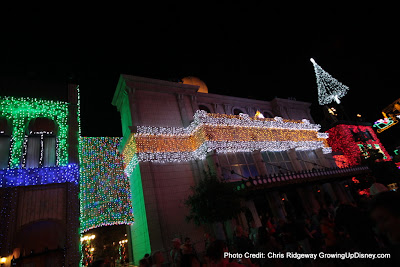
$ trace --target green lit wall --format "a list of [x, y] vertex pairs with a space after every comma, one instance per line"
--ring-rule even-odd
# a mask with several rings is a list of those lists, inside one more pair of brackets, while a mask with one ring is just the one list
[[[139, 164], [138, 163], [129, 177], [133, 214], [135, 220], [131, 226], [131, 233], [132, 249], [135, 265], [139, 265], [139, 260], [147, 253], [151, 253], [151, 249], [145, 203], [143, 192], [142, 181]], [[132, 126], [132, 116], [131, 105], [128, 94], [129, 89], [126, 86], [124, 79], [121, 78], [118, 83], [112, 103], [118, 110], [120, 112], [123, 137], [120, 146], [120, 150], [122, 150], [131, 133], [130, 126]]]
[[135, 169], [134, 169], [130, 178], [130, 182], [132, 195], [132, 199], [133, 213], [135, 217], [135, 223], [131, 225], [131, 236], [133, 251], [135, 265], [139, 265], [139, 260], [143, 258], [146, 253], [151, 253], [151, 249], [149, 235], [147, 220], [144, 198], [143, 193], [142, 183], [140, 169], [138, 164]]

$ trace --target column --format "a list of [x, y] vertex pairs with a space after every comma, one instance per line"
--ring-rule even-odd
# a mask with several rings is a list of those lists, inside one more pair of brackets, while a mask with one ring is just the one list
[[253, 157], [256, 167], [258, 171], [259, 175], [268, 175], [268, 172], [261, 154], [260, 150], [256, 150], [252, 152]]
[[302, 169], [302, 167], [299, 161], [298, 159], [297, 161], [297, 157], [296, 152], [294, 148], [292, 148], [287, 151], [289, 159], [290, 159], [295, 170], [296, 171], [301, 171]]
[[208, 153], [206, 158], [210, 172], [215, 175], [221, 179], [223, 179], [222, 172], [222, 170], [219, 163], [218, 157], [215, 151], [213, 151]]
[[177, 98], [178, 106], [180, 113], [183, 127], [187, 127], [189, 125], [190, 121], [187, 114], [186, 109], [184, 102], [184, 98], [183, 100], [184, 95], [180, 94], [177, 94], [176, 96]]
[[275, 218], [279, 219], [283, 219], [286, 220], [286, 213], [282, 205], [281, 199], [278, 192], [274, 191], [270, 192], [269, 192], [266, 194], [270, 207]]
[[226, 104], [222, 105], [224, 106], [225, 114], [230, 115], [232, 115], [232, 111], [231, 108], [232, 110], [232, 105]]
[[[137, 101], [135, 95], [136, 90], [133, 88], [131, 88], [127, 87], [126, 89], [128, 93], [129, 101], [129, 105], [132, 123], [132, 126], [137, 126], [141, 125], [141, 121], [140, 121], [138, 109], [137, 105]], [[127, 112], [124, 110], [120, 110], [120, 113]], [[124, 107], [124, 103], [123, 102], [122, 108]]]
[[322, 187], [327, 194], [328, 192], [328, 194], [332, 200], [333, 203], [337, 202], [338, 200], [336, 195], [330, 183], [326, 183], [322, 185]]
[[309, 216], [312, 212], [312, 208], [311, 204], [308, 199], [307, 193], [304, 190], [304, 188], [296, 188], [296, 190], [298, 194], [300, 197], [302, 204], [304, 208], [305, 213]]
[[318, 201], [315, 197], [312, 186], [308, 185], [309, 186], [304, 187], [304, 191], [307, 201], [309, 204], [312, 213], [318, 214], [319, 211], [321, 207]]
[[249, 200], [245, 202], [246, 207], [249, 208], [249, 209], [252, 214], [253, 219], [255, 223], [255, 227], [260, 227], [262, 226], [260, 218], [257, 211], [253, 200]]
[[319, 148], [315, 150], [315, 152], [317, 156], [320, 161], [321, 165], [322, 165], [327, 168], [330, 168], [331, 166], [327, 159], [325, 157], [322, 151], [322, 148]]
[[193, 115], [198, 109], [197, 97], [195, 95], [191, 95], [191, 104], [193, 112]]

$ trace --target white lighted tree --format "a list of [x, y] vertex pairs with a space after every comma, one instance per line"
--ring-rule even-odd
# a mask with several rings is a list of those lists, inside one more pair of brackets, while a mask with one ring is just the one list
[[346, 85], [344, 85], [325, 71], [317, 64], [313, 58], [309, 59], [313, 63], [315, 72], [318, 89], [318, 100], [320, 105], [325, 105], [330, 103], [334, 101], [339, 104], [342, 97], [346, 95], [346, 94], [349, 89]]

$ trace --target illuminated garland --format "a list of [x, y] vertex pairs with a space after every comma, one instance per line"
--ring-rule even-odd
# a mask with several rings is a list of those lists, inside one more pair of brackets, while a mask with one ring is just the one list
[[266, 151], [282, 151], [290, 149], [303, 150], [311, 150], [322, 148], [324, 153], [331, 153], [326, 141], [328, 133], [319, 133], [320, 125], [311, 123], [307, 120], [298, 121], [292, 120], [286, 120], [279, 117], [271, 118], [250, 118], [247, 114], [231, 115], [208, 113], [204, 111], [197, 111], [194, 116], [194, 120], [187, 128], [138, 126], [136, 133], [131, 135], [126, 144], [123, 151], [125, 166], [125, 171], [128, 177], [137, 163], [141, 161], [166, 162], [177, 162], [204, 159], [207, 153], [214, 150], [218, 153], [239, 152], [249, 152], [257, 150]]
[[57, 132], [58, 147], [57, 154], [57, 164], [64, 166], [68, 164], [68, 151], [67, 147], [68, 125], [68, 103], [59, 101], [44, 100], [33, 98], [0, 97], [0, 116], [2, 116], [9, 120], [12, 124], [12, 145], [10, 148], [10, 160], [9, 164], [10, 168], [20, 168], [23, 148], [24, 138], [27, 126], [30, 120], [41, 117], [47, 118], [51, 120], [56, 124], [58, 129]]
[[81, 207], [81, 233], [93, 228], [110, 225], [125, 224], [133, 224], [133, 216], [129, 181], [124, 173], [123, 162], [122, 156], [118, 151], [118, 147], [122, 138], [112, 137], [83, 137], [81, 141], [81, 152], [80, 150], [81, 168], [80, 185], [81, 191], [80, 195]]
[[37, 168], [19, 169], [6, 169], [0, 170], [0, 187], [26, 186], [35, 185], [40, 185], [58, 183], [64, 183], [68, 182], [78, 184], [79, 174], [79, 170], [78, 166], [74, 164], [71, 164], [66, 166], [52, 167]]

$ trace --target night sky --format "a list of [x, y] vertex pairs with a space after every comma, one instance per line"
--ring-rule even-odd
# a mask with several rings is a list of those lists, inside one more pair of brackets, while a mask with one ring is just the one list
[[[322, 6], [296, 6], [273, 7], [267, 4], [251, 4], [251, 2], [240, 1], [236, 4], [215, 4], [211, 6], [179, 5], [167, 4], [163, 6], [120, 9], [116, 19], [103, 12], [91, 12], [95, 15], [81, 23], [82, 15], [74, 18], [66, 16], [68, 23], [61, 28], [47, 27], [54, 22], [49, 20], [43, 25], [28, 23], [18, 30], [3, 33], [0, 45], [0, 95], [27, 95], [24, 88], [7, 92], [7, 80], [25, 80], [52, 84], [54, 96], [65, 95], [63, 87], [68, 80], [80, 84], [82, 99], [82, 132], [84, 136], [121, 136], [120, 116], [111, 104], [112, 98], [120, 73], [165, 80], [176, 81], [186, 76], [196, 76], [206, 83], [210, 93], [230, 95], [267, 100], [291, 97], [312, 103], [312, 115], [317, 122], [323, 117], [317, 101], [317, 89], [313, 67], [308, 58], [313, 57], [319, 65], [351, 89], [341, 102], [351, 119], [359, 112], [366, 121], [373, 122], [380, 118], [382, 109], [400, 97], [398, 90], [400, 48], [396, 8], [364, 5], [356, 7]], [[385, 146], [391, 148], [400, 144], [396, 139], [400, 126], [397, 125], [379, 135]], [[34, 93], [40, 96], [41, 89]]]

